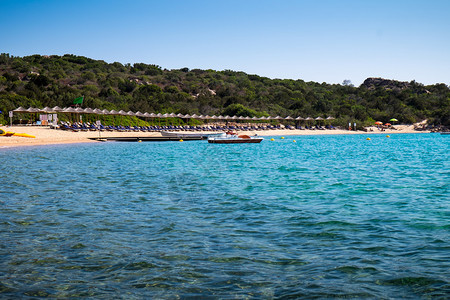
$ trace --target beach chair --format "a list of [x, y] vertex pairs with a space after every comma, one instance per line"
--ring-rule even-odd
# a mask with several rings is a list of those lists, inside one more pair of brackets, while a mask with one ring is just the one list
[[71, 127], [74, 129], [76, 129], [82, 131], [88, 131], [88, 129], [87, 128], [82, 126], [82, 125], [77, 123], [73, 123]]
[[69, 125], [66, 123], [61, 123], [60, 128], [60, 129], [65, 130], [69, 130], [75, 132], [77, 132], [81, 130], [77, 128], [72, 126], [73, 125]]
[[101, 130], [94, 124], [92, 124], [88, 123], [89, 127], [88, 125], [88, 128], [90, 131], [94, 131]]

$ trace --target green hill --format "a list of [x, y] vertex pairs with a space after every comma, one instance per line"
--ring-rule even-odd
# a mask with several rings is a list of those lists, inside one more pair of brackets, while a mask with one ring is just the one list
[[182, 68], [184, 69], [167, 70], [155, 65], [140, 63], [133, 64], [109, 63], [76, 55], [53, 56], [34, 55], [23, 57], [15, 57], [8, 54], [0, 54], [0, 123], [5, 123], [8, 111], [19, 107], [70, 106], [75, 98], [85, 95], [83, 107], [159, 113], [180, 113], [184, 114], [261, 116], [265, 115], [326, 117], [335, 116], [337, 124], [343, 125], [348, 123], [371, 124], [376, 120], [386, 122], [392, 118], [398, 119], [400, 123], [413, 123], [427, 118], [431, 124], [450, 126], [450, 89], [446, 84], [425, 85], [415, 82], [401, 82], [377, 78], [369, 78], [360, 86], [307, 82], [302, 80], [274, 79], [229, 70], [219, 71]]

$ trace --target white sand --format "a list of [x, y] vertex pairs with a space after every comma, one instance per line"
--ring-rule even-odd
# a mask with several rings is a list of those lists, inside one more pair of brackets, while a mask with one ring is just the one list
[[[162, 136], [157, 132], [109, 132], [105, 131], [100, 133], [98, 131], [76, 132], [53, 129], [48, 127], [28, 126], [0, 126], [4, 131], [29, 134], [35, 136], [35, 138], [30, 138], [14, 136], [8, 137], [4, 136], [0, 136], [0, 147], [33, 146], [55, 144], [75, 143], [96, 142], [88, 138], [105, 137], [141, 137]], [[319, 135], [342, 134], [387, 134], [412, 133], [427, 133], [430, 131], [414, 131], [414, 125], [395, 125], [396, 130], [389, 129], [382, 131], [375, 127], [368, 128], [368, 132], [361, 131], [335, 130], [289, 130], [285, 129], [277, 130], [252, 131], [244, 132], [238, 132], [243, 134], [265, 136], [278, 136], [301, 135]]]

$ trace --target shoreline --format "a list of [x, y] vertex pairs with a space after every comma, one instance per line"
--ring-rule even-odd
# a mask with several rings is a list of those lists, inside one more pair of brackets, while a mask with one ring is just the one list
[[[67, 131], [58, 129], [52, 129], [48, 127], [18, 126], [1, 126], [0, 128], [6, 131], [29, 134], [35, 136], [35, 138], [30, 138], [15, 136], [8, 137], [4, 136], [0, 136], [0, 148], [5, 148], [31, 146], [39, 146], [65, 144], [88, 143], [95, 143], [100, 141], [91, 140], [90, 138], [125, 137], [158, 137], [162, 135], [158, 132], [100, 132], [96, 131], [78, 132]], [[384, 131], [379, 130], [375, 127], [371, 127], [372, 131], [351, 131], [338, 129], [328, 130], [312, 130], [284, 129], [257, 131], [239, 131], [240, 134], [264, 136], [303, 136], [326, 135], [341, 135], [364, 134], [384, 134], [388, 135], [393, 134], [416, 133], [430, 133], [430, 131], [418, 131], [414, 130], [414, 125], [395, 125], [396, 130], [388, 129]]]

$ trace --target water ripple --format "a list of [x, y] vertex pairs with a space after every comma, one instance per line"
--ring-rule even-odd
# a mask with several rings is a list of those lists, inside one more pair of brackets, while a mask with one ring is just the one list
[[51, 297], [74, 298], [302, 298], [446, 298], [450, 293], [450, 272], [449, 139], [439, 135], [395, 135], [388, 139], [381, 135], [372, 135], [370, 143], [362, 136], [289, 137], [254, 145], [211, 145], [205, 142], [173, 143], [107, 143], [0, 149], [0, 178], [5, 188], [0, 189], [0, 298], [28, 298]]

